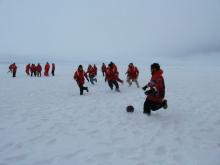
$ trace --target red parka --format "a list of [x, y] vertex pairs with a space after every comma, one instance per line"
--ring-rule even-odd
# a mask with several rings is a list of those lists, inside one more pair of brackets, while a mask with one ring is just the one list
[[36, 68], [37, 72], [41, 72], [42, 70], [42, 68], [40, 64], [38, 64]]
[[27, 63], [25, 72], [29, 75], [30, 73], [30, 64], [28, 64]]
[[139, 75], [139, 71], [137, 67], [133, 66], [129, 66], [127, 72], [126, 72], [128, 77], [133, 80], [137, 79], [138, 75]]
[[96, 76], [96, 71], [94, 67], [91, 66], [93, 65], [89, 65], [86, 73], [88, 73], [89, 76]]
[[150, 82], [146, 85], [152, 89], [153, 89], [157, 92], [154, 94], [150, 94], [147, 96], [147, 100], [148, 99], [154, 102], [158, 102], [160, 103], [162, 102], [164, 97], [165, 97], [165, 88], [164, 79], [162, 75], [163, 74], [163, 70], [159, 69], [161, 70], [154, 71], [152, 74], [152, 76]]
[[117, 68], [113, 67], [107, 67], [106, 70], [106, 80], [111, 80], [109, 81], [114, 80], [112, 81], [116, 80], [117, 82], [118, 78], [118, 73]]
[[9, 70], [12, 72], [16, 72], [17, 71], [17, 67], [15, 63], [14, 63], [9, 66]]
[[44, 75], [47, 76], [49, 76], [49, 72], [50, 66], [48, 62], [47, 62], [45, 66], [45, 71]]
[[76, 81], [79, 86], [83, 86], [85, 82], [85, 76], [87, 80], [88, 78], [86, 72], [82, 71], [84, 70], [77, 69], [77, 71], [75, 72], [73, 77]]

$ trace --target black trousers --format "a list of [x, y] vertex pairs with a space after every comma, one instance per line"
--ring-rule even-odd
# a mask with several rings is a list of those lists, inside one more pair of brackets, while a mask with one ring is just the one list
[[115, 86], [115, 87], [118, 91], [119, 87], [119, 85], [117, 81], [115, 80], [108, 80], [108, 84], [112, 91], [113, 89], [114, 84]]
[[86, 90], [88, 93], [88, 87], [83, 87], [85, 86], [81, 85], [78, 84], [80, 91], [80, 95], [83, 95], [83, 91]]
[[13, 77], [16, 77], [16, 73], [17, 72], [13, 71]]
[[160, 103], [156, 103], [151, 101], [147, 99], [146, 99], [144, 103], [143, 112], [143, 113], [147, 113], [145, 114], [151, 115], [151, 111], [156, 111], [163, 107], [164, 106]]
[[53, 71], [51, 73], [53, 77], [55, 74], [55, 70], [51, 70]]

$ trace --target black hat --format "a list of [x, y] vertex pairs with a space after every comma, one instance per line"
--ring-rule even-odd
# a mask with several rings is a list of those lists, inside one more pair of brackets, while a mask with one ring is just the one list
[[82, 65], [79, 65], [78, 68], [82, 68]]
[[151, 69], [154, 69], [159, 70], [160, 69], [160, 65], [158, 63], [155, 63], [151, 64]]

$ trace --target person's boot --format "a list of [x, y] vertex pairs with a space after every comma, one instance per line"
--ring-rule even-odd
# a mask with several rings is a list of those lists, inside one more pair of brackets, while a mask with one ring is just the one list
[[88, 86], [87, 88], [86, 86], [86, 91], [89, 92]]
[[167, 100], [165, 99], [163, 102], [163, 108], [166, 109], [168, 108]]
[[116, 92], [120, 92], [120, 91], [117, 87], [115, 90]]

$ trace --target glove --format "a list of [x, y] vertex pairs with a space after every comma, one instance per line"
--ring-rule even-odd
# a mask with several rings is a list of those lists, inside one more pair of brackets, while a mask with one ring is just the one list
[[144, 90], [146, 90], [148, 86], [147, 85], [141, 88]]

